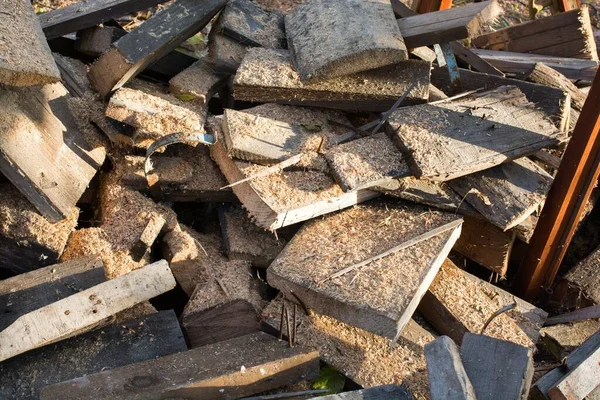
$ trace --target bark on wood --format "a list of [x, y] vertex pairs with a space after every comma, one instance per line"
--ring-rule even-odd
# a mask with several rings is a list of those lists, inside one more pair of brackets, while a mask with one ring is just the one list
[[598, 248], [573, 268], [564, 276], [557, 283], [553, 292], [552, 301], [563, 310], [571, 311], [580, 308], [600, 304], [600, 248]]
[[169, 81], [169, 91], [181, 100], [189, 101], [193, 101], [201, 105], [207, 104], [214, 94], [222, 87], [228, 83], [228, 75], [219, 72], [208, 65], [206, 61], [203, 59], [196, 62], [191, 66], [187, 68]]
[[0, 84], [11, 86], [29, 86], [49, 84], [60, 81], [60, 73], [51, 54], [50, 49], [47, 43], [31, 4], [20, 0], [5, 0], [2, 5], [3, 10], [0, 14], [0, 35], [2, 39], [0, 66]]
[[284, 29], [284, 19], [282, 14], [275, 12], [271, 12], [248, 0], [235, 0], [229, 2], [219, 17], [219, 31], [246, 46], [261, 47], [276, 49], [285, 48], [287, 47], [286, 39]]
[[357, 73], [398, 63], [408, 59], [408, 53], [398, 26], [394, 18], [390, 3], [386, 0], [372, 0], [368, 1], [354, 0], [343, 2], [330, 2], [326, 0], [312, 0], [298, 6], [285, 17], [286, 33], [290, 50], [294, 57], [295, 66], [301, 80], [314, 82]]
[[[182, 42], [203, 28], [226, 3], [226, 0], [212, 0], [200, 3], [194, 0], [178, 0], [153, 16], [137, 28], [113, 43], [111, 50], [103, 54], [90, 69], [89, 76], [93, 87], [102, 95], [106, 95], [122, 86], [149, 65], [171, 51]], [[169, 29], [164, 28], [169, 25]]]
[[38, 349], [4, 362], [0, 364], [0, 393], [1, 397], [28, 400], [39, 399], [39, 388], [72, 379], [187, 350], [184, 338], [175, 313], [171, 310], [157, 313], [144, 317], [117, 324]]
[[366, 389], [325, 396], [320, 396], [319, 400], [412, 400], [413, 398], [412, 394], [404, 387], [400, 385], [383, 385]]
[[175, 287], [175, 282], [166, 261], [159, 261], [107, 282], [99, 284], [23, 315], [0, 333], [0, 360], [4, 360], [25, 352], [75, 335], [96, 326], [109, 317], [136, 304], [154, 297]]
[[430, 377], [430, 391], [432, 400], [440, 400], [444, 399], [453, 400], [464, 400], [468, 399], [472, 400], [476, 399], [474, 390], [462, 364], [459, 353], [459, 349], [452, 339], [447, 336], [440, 336], [425, 346], [425, 354], [427, 361], [428, 376]]
[[533, 375], [533, 369], [532, 350], [510, 342], [496, 339], [486, 336], [466, 333], [460, 351], [464, 367], [470, 379], [478, 399], [502, 400], [527, 399]]
[[272, 389], [296, 381], [316, 377], [319, 369], [319, 360], [318, 353], [299, 346], [291, 348], [276, 338], [264, 333], [257, 333], [152, 360], [126, 366], [42, 388], [40, 392], [42, 400], [55, 399], [77, 399], [93, 397], [97, 399], [162, 399], [166, 397], [177, 398], [200, 398], [204, 399], [239, 398]]
[[84, 54], [95, 58], [100, 56], [103, 53], [109, 50], [112, 43], [122, 37], [128, 32], [123, 29], [112, 26], [94, 26], [82, 30], [78, 32], [78, 39], [75, 46], [76, 50]]
[[472, 43], [475, 47], [513, 52], [530, 53], [561, 57], [569, 57], [587, 59], [598, 61], [598, 55], [594, 40], [592, 26], [590, 20], [589, 9], [588, 5], [582, 5], [580, 9], [574, 10], [500, 29], [496, 31], [482, 35], [474, 39]]
[[576, 87], [571, 81], [559, 72], [552, 68], [542, 63], [536, 63], [532, 69], [525, 75], [525, 79], [529, 80], [536, 83], [557, 88], [567, 92], [571, 97], [573, 107], [578, 110], [581, 111], [585, 102], [587, 95]]
[[[341, 321], [379, 335], [395, 338], [407, 323], [460, 233], [460, 219], [452, 215], [439, 212], [428, 213], [421, 207], [376, 202], [353, 208], [318, 221], [307, 223], [294, 237], [267, 270], [267, 279], [269, 284], [284, 292], [289, 299], [302, 302], [307, 306]], [[351, 265], [376, 257], [405, 242], [451, 222], [456, 223], [444, 232], [370, 263], [355, 271], [332, 279], [327, 279], [333, 274]], [[312, 249], [309, 257], [303, 255], [306, 248]], [[383, 237], [381, 231], [383, 223], [386, 231]]]
[[413, 83], [417, 84], [402, 105], [418, 104], [427, 101], [429, 88], [430, 63], [422, 60], [411, 60], [388, 67], [337, 78], [322, 82], [308, 83], [301, 82], [298, 73], [295, 69], [289, 52], [256, 48], [248, 50], [233, 82], [234, 98], [238, 100], [292, 104], [342, 109], [347, 110], [376, 111], [387, 111]]

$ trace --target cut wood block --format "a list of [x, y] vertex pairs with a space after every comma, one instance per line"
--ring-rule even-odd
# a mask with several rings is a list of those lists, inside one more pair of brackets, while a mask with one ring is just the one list
[[[457, 343], [461, 344], [466, 333], [479, 333], [488, 319], [500, 308], [512, 303], [512, 299], [505, 305], [492, 288], [487, 286], [478, 278], [463, 271], [447, 259], [444, 263], [419, 305], [419, 311], [436, 330], [443, 334], [448, 336]], [[495, 318], [485, 330], [485, 334], [491, 337], [509, 341], [527, 347], [534, 348], [539, 336], [537, 332], [535, 338], [530, 338], [518, 323], [527, 319], [523, 314], [519, 314], [517, 318], [505, 313]], [[541, 329], [532, 324], [534, 328]]]
[[[444, 181], [481, 171], [557, 143], [562, 136], [543, 112], [537, 110], [533, 104], [529, 103], [521, 91], [513, 87], [502, 87], [492, 91], [474, 94], [469, 97], [438, 104], [434, 106], [429, 104], [401, 108], [393, 112], [386, 123], [386, 130], [405, 155], [412, 172], [419, 178], [425, 178], [436, 181]], [[485, 108], [486, 112], [485, 119], [472, 114], [483, 113]]]
[[[423, 346], [435, 338], [432, 334], [419, 326], [415, 321], [411, 320], [403, 332], [394, 348], [390, 349], [389, 340], [382, 337], [344, 323], [311, 310], [308, 316], [298, 307], [296, 322], [296, 343], [319, 351], [321, 359], [335, 368], [341, 373], [365, 388], [391, 384], [401, 384], [418, 398], [428, 398], [429, 390]], [[279, 330], [282, 304], [281, 295], [263, 310], [262, 317], [264, 328], [277, 334]]]
[[516, 230], [511, 230], [506, 232], [481, 218], [469, 217], [465, 217], [460, 237], [455, 244], [454, 249], [466, 257], [476, 262], [501, 276], [505, 276], [508, 268], [508, 264], [516, 235]]
[[223, 33], [223, 26], [221, 18], [218, 18], [211, 28], [208, 38], [208, 50], [207, 63], [217, 71], [230, 74], [234, 74], [240, 65], [245, 55], [247, 50], [251, 46], [240, 43], [236, 40], [228, 36]]
[[275, 49], [286, 48], [287, 44], [284, 29], [284, 18], [280, 13], [268, 11], [257, 4], [249, 0], [235, 0], [229, 2], [219, 17], [219, 28], [222, 33], [241, 43], [245, 46], [252, 46], [270, 48]]
[[[464, 69], [459, 69], [462, 89], [468, 91], [482, 89], [492, 90], [504, 86], [515, 86], [524, 93], [528, 101], [532, 103], [540, 110], [546, 113], [552, 120], [557, 127], [563, 132], [567, 132], [570, 112], [570, 96], [559, 89], [515, 79], [510, 79], [472, 71]], [[432, 83], [447, 93], [451, 93], [449, 82], [448, 71], [444, 68], [434, 68], [431, 75]]]
[[170, 290], [175, 287], [175, 282], [168, 265], [164, 260], [146, 266], [130, 273], [107, 282], [101, 283], [21, 316], [9, 326], [0, 332], [0, 361], [4, 360], [33, 349], [76, 335], [87, 330], [92, 329], [116, 313]]
[[49, 84], [60, 81], [60, 73], [51, 54], [50, 50], [31, 4], [20, 0], [5, 0], [2, 5], [3, 11], [0, 15], [0, 35], [2, 39], [0, 65], [0, 84], [11, 86], [29, 86]]
[[452, 339], [447, 336], [440, 336], [425, 346], [425, 353], [430, 384], [430, 391], [432, 400], [437, 400], [448, 399], [457, 400], [476, 399], [474, 390], [463, 366], [460, 356], [459, 349]]
[[528, 395], [533, 375], [533, 369], [532, 350], [514, 343], [485, 336], [466, 333], [463, 339], [460, 353], [464, 367], [473, 386], [477, 399], [512, 400], [517, 399], [526, 400]]
[[501, 8], [496, 1], [492, 0], [448, 9], [404, 18], [397, 20], [402, 35], [408, 48], [413, 48], [421, 46], [427, 46], [462, 39], [476, 37], [501, 13]]
[[409, 176], [410, 172], [402, 154], [384, 132], [379, 133], [336, 146], [327, 151], [325, 155], [334, 176], [344, 191], [349, 191], [369, 188], [377, 186], [390, 184], [396, 178]]
[[11, 183], [1, 183], [0, 188], [0, 245], [0, 269], [8, 270], [18, 274], [34, 270], [57, 262], [64, 250], [69, 236], [76, 227], [80, 209], [73, 208], [68, 217], [58, 222], [50, 222], [39, 213], [27, 199]]
[[[378, 196], [378, 193], [366, 190], [361, 190], [353, 192], [345, 192], [325, 173], [312, 170], [296, 170], [292, 171], [284, 171], [256, 178], [233, 186], [233, 191], [240, 200], [256, 224], [261, 228], [273, 231], [281, 227], [290, 225], [351, 206]], [[262, 172], [269, 167], [231, 160], [221, 139], [216, 144], [210, 147], [212, 157], [218, 165], [229, 183], [234, 183]], [[221, 122], [217, 119], [207, 120], [207, 129], [219, 137], [223, 137], [220, 128]]]
[[[112, 44], [112, 48], [101, 56], [90, 69], [89, 74], [91, 84], [100, 94], [104, 96], [119, 88], [152, 63], [173, 50], [182, 42], [206, 26], [225, 4], [227, 0], [210, 0], [199, 3], [195, 0], [177, 0], [153, 16], [138, 27]], [[164, 29], [167, 25], [171, 29]], [[176, 25], [172, 21], [177, 21]]]
[[219, 214], [221, 229], [224, 240], [224, 246], [225, 252], [230, 260], [245, 260], [250, 262], [254, 267], [267, 268], [284, 247], [285, 242], [271, 233], [261, 229], [253, 223], [241, 207], [234, 206]]
[[586, 358], [570, 369], [549, 391], [549, 395], [552, 400], [566, 400], [568, 399], [583, 400], [600, 385], [600, 374], [598, 374], [598, 367], [600, 363], [600, 346], [596, 346], [594, 350], [589, 353]]
[[475, 47], [496, 50], [503, 50], [511, 52], [532, 53], [552, 56], [588, 59], [598, 61], [598, 55], [589, 14], [589, 9], [588, 5], [583, 5], [578, 9], [500, 29], [496, 31], [482, 35], [474, 39], [472, 43]]
[[561, 324], [542, 328], [541, 334], [544, 345], [549, 352], [554, 356], [557, 361], [561, 361], [566, 357], [574, 350], [580, 346], [595, 333], [600, 330], [600, 321], [597, 319], [588, 319], [590, 320], [581, 321], [570, 324]]
[[285, 17], [285, 27], [289, 47], [294, 57], [295, 66], [302, 81], [311, 81], [326, 80], [341, 76], [353, 74], [398, 63], [408, 59], [408, 53], [388, 0], [350, 0], [343, 2], [333, 2], [325, 0], [311, 0], [301, 4]]
[[184, 338], [175, 313], [171, 311], [166, 311], [107, 327], [23, 354], [0, 364], [0, 395], [4, 398], [16, 398], [26, 400], [39, 399], [39, 388], [45, 386], [119, 367], [152, 359], [187, 350]]
[[316, 377], [319, 370], [319, 353], [299, 346], [288, 348], [287, 344], [265, 333], [255, 333], [215, 344], [135, 364], [130, 365], [45, 387], [40, 390], [40, 398], [44, 400], [55, 399], [78, 399], [90, 396], [96, 399], [129, 399], [198, 398], [207, 399], [239, 398], [279, 387], [288, 383]]
[[588, 95], [578, 89], [569, 79], [556, 70], [542, 63], [536, 63], [532, 69], [526, 73], [525, 78], [526, 79], [536, 83], [557, 88], [567, 92], [571, 97], [573, 107], [578, 110], [581, 111]]
[[592, 81], [598, 68], [598, 62], [596, 61], [562, 57], [557, 57], [525, 53], [521, 53], [482, 49], [470, 49], [477, 55], [503, 72], [517, 74], [526, 73], [532, 69], [536, 63], [542, 63], [559, 72], [569, 79], [576, 80]]
[[[410, 319], [420, 300], [433, 280], [442, 263], [460, 234], [461, 218], [441, 212], [427, 212], [425, 208], [382, 202], [374, 202], [353, 208], [317, 221], [309, 222], [296, 234], [267, 270], [267, 279], [269, 284], [285, 293], [289, 299], [299, 299], [308, 307], [352, 325], [385, 337], [396, 338]], [[357, 264], [361, 267], [338, 277], [330, 276]], [[308, 257], [303, 249], [311, 249]]]
[[197, 102], [202, 105], [207, 104], [214, 94], [222, 87], [227, 84], [229, 76], [218, 71], [209, 66], [205, 60], [201, 59], [177, 75], [169, 81], [169, 91], [176, 96], [180, 100]]
[[402, 104], [407, 105], [427, 102], [429, 90], [430, 63], [422, 60], [410, 60], [391, 66], [341, 77], [322, 82], [303, 83], [293, 65], [290, 53], [286, 51], [253, 48], [248, 50], [233, 82], [234, 96], [236, 100], [259, 102], [270, 102], [353, 110], [382, 112], [388, 110], [411, 85], [417, 84]]
[[127, 31], [119, 27], [111, 26], [94, 26], [82, 30], [78, 32], [78, 39], [75, 45], [75, 49], [80, 53], [94, 57], [98, 57], [103, 53], [109, 50], [112, 43], [127, 34]]
[[410, 392], [406, 388], [401, 385], [383, 385], [366, 389], [323, 396], [317, 397], [321, 400], [411, 400], [414, 398]]
[[449, 182], [449, 186], [457, 192], [489, 221], [504, 231], [513, 228], [527, 219], [532, 213], [541, 209], [553, 180], [551, 176], [545, 170], [529, 159], [525, 157], [510, 162], [504, 163], [492, 168], [455, 179]]
[[600, 304], [600, 248], [596, 248], [592, 253], [573, 268], [564, 276], [559, 280], [555, 287], [551, 298], [558, 308], [569, 311], [584, 307]]
[[114, 18], [119, 17], [147, 9], [165, 1], [166, 0], [93, 0], [80, 3], [75, 3], [69, 6], [52, 10], [46, 13], [40, 14], [39, 19], [47, 39], [52, 39], [96, 25], [100, 24]]
[[104, 161], [105, 151], [104, 146], [94, 146], [86, 141], [78, 129], [67, 104], [68, 94], [63, 85], [59, 83], [38, 88], [18, 89], [0, 89], [0, 158], [0, 170], [34, 205], [46, 218], [53, 222], [57, 222], [71, 215], [73, 208]]

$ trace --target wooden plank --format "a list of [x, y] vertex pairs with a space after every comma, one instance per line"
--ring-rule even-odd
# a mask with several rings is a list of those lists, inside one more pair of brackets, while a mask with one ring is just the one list
[[581, 110], [587, 96], [584, 92], [580, 91], [572, 82], [559, 72], [542, 63], [536, 63], [532, 69], [525, 75], [525, 79], [529, 80], [536, 83], [557, 88], [567, 92], [571, 97], [573, 107], [578, 110]]
[[542, 63], [559, 72], [569, 79], [576, 80], [592, 81], [598, 68], [598, 61], [540, 55], [527, 53], [519, 53], [504, 51], [481, 49], [471, 49], [471, 51], [503, 72], [517, 74], [525, 73], [532, 69], [536, 63]]
[[600, 141], [595, 139], [600, 132], [600, 76], [597, 75], [573, 134], [564, 154], [562, 162], [549, 193], [529, 246], [529, 250], [518, 272], [515, 291], [527, 300], [536, 296], [541, 287], [550, 288], [578, 223], [590, 197], [593, 188], [600, 172], [600, 166], [597, 155], [600, 151]]
[[596, 319], [588, 319], [588, 320], [565, 324], [559, 324], [542, 328], [541, 333], [541, 337], [545, 348], [557, 361], [562, 362], [565, 358], [594, 334], [600, 330], [600, 322]]
[[[0, 15], [0, 21], [2, 40], [2, 58], [0, 62], [0, 83], [9, 86], [32, 86], [60, 82], [60, 73], [52, 57], [51, 53], [31, 4], [18, 0], [5, 0], [3, 4], [3, 11]], [[27, 46], [22, 42], [27, 37]]]
[[558, 170], [561, 161], [560, 157], [546, 150], [539, 150], [528, 157], [535, 161], [539, 162], [549, 168], [553, 169]]
[[120, 27], [110, 26], [92, 26], [78, 32], [78, 39], [75, 45], [76, 50], [81, 53], [95, 58], [100, 56], [104, 52], [109, 50], [112, 43], [128, 33]]
[[[461, 345], [465, 333], [479, 333], [490, 316], [507, 304], [502, 303], [506, 299], [499, 297], [493, 289], [483, 284], [480, 279], [461, 270], [447, 258], [421, 302], [418, 309], [430, 324], [440, 333], [448, 336], [457, 343]], [[498, 339], [505, 340], [534, 349], [539, 335], [537, 331], [533, 338], [529, 337], [527, 332], [519, 326], [518, 322], [523, 323], [527, 318], [522, 314], [501, 314], [490, 323], [485, 330], [485, 334]], [[535, 323], [529, 323], [539, 330]], [[508, 304], [512, 303], [511, 299]]]
[[[351, 192], [345, 192], [325, 173], [312, 170], [299, 170], [295, 171], [282, 171], [278, 173], [256, 178], [234, 186], [233, 191], [258, 226], [264, 229], [273, 230], [351, 206], [378, 196], [378, 193], [366, 190], [362, 190]], [[221, 140], [214, 145], [210, 147], [211, 155], [225, 176], [228, 182], [233, 183], [255, 175], [269, 167], [231, 160]], [[208, 131], [222, 137], [219, 119], [208, 119], [207, 124]]]
[[376, 70], [359, 73], [351, 76], [340, 77], [323, 82], [309, 83], [302, 83], [292, 63], [292, 58], [289, 52], [256, 48], [251, 48], [247, 53], [234, 79], [233, 86], [235, 100], [262, 102], [270, 102], [363, 111], [387, 111], [408, 88], [416, 81], [417, 85], [402, 104], [405, 105], [423, 103], [428, 99], [430, 63], [422, 60], [412, 60]]
[[[524, 94], [514, 87], [502, 87], [493, 91], [472, 94], [470, 97], [433, 105], [428, 104], [398, 109], [389, 117], [385, 129], [406, 156], [408, 164], [415, 176], [437, 181], [444, 181], [481, 171], [557, 143], [562, 136], [543, 112], [536, 110], [535, 106], [527, 101]], [[483, 108], [487, 111], [485, 119], [471, 114], [478, 112], [483, 113]], [[464, 113], [465, 108], [470, 109], [470, 113]], [[510, 110], [510, 115], [503, 112]]]
[[576, 322], [581, 321], [592, 318], [600, 318], [600, 305], [593, 305], [595, 306], [586, 307], [570, 312], [558, 315], [551, 317], [546, 321], [545, 326], [550, 326], [558, 324], [566, 324], [572, 322]]
[[66, 7], [56, 9], [46, 13], [40, 14], [39, 20], [47, 39], [52, 39], [61, 36], [103, 23], [111, 19], [153, 7], [158, 4], [165, 2], [165, 0], [93, 0], [83, 3], [76, 3]]
[[598, 61], [598, 55], [594, 40], [592, 26], [590, 20], [589, 9], [588, 5], [582, 5], [580, 9], [570, 11], [504, 28], [477, 37], [472, 42], [474, 47], [515, 52], [540, 54], [552, 56], [580, 58]]
[[[56, 63], [60, 71], [62, 81], [66, 88], [72, 96], [80, 97], [84, 96], [86, 91], [91, 91], [91, 87], [87, 78], [87, 68], [85, 64], [79, 60], [63, 56], [58, 53], [52, 53]], [[73, 116], [77, 119], [78, 119], [76, 115]]]
[[464, 367], [470, 379], [478, 400], [493, 399], [498, 400], [507, 399], [527, 399], [533, 375], [533, 369], [532, 350], [510, 342], [496, 339], [486, 336], [466, 333], [462, 343], [460, 352]]
[[215, 22], [209, 33], [208, 40], [208, 50], [207, 63], [217, 71], [230, 74], [234, 74], [240, 65], [245, 55], [247, 50], [250, 46], [240, 43], [236, 40], [228, 36], [223, 33], [223, 23], [220, 17]]
[[0, 120], [0, 170], [35, 206], [49, 221], [56, 222], [68, 217], [99, 167], [104, 163], [105, 147], [88, 144], [78, 129], [67, 104], [68, 94], [62, 84], [58, 83], [40, 88], [14, 89], [3, 88], [0, 92], [0, 110], [4, 116]]
[[256, 333], [223, 342], [135, 364], [130, 365], [45, 387], [40, 390], [40, 398], [45, 400], [54, 399], [76, 399], [91, 396], [97, 399], [130, 399], [195, 398], [207, 399], [238, 398], [272, 389], [289, 383], [312, 378], [318, 374], [319, 364], [318, 352], [308, 350], [299, 346], [291, 348], [276, 338], [264, 333]]
[[[177, 0], [129, 33], [113, 43], [112, 48], [98, 59], [90, 69], [89, 76], [91, 84], [100, 94], [104, 96], [119, 88], [151, 64], [174, 49], [182, 42], [203, 28], [227, 2], [223, 0], [212, 0], [199, 3], [194, 0]], [[170, 25], [172, 29], [164, 30], [164, 24]], [[170, 21], [178, 21], [174, 26]]]
[[[428, 212], [420, 207], [387, 202], [375, 202], [353, 208], [317, 221], [308, 222], [292, 239], [267, 270], [267, 279], [270, 285], [282, 291], [289, 299], [300, 299], [308, 307], [352, 325], [385, 337], [396, 338], [409, 320], [460, 233], [461, 220], [453, 215], [440, 212]], [[436, 227], [445, 230], [407, 248], [395, 250], [398, 246], [427, 233]], [[352, 272], [329, 280], [334, 274], [361, 261], [375, 260]], [[312, 248], [308, 258], [301, 249]], [[385, 224], [385, 236], [382, 237], [382, 224]], [[351, 233], [360, 232], [360, 236]]]
[[462, 364], [458, 346], [447, 336], [440, 336], [425, 346], [425, 354], [427, 361], [428, 376], [430, 377], [430, 390], [432, 400], [452, 399], [457, 400], [476, 399], [474, 390]]
[[[289, 49], [294, 56], [295, 67], [302, 82], [311, 81], [328, 80], [333, 78], [357, 73], [395, 64], [408, 59], [408, 52], [398, 26], [394, 18], [392, 9], [388, 0], [378, 0], [366, 2], [359, 0], [348, 0], [344, 2], [330, 2], [326, 0], [313, 0], [299, 5], [285, 17], [285, 26]], [[328, 36], [328, 40], [321, 39]]]
[[180, 100], [197, 102], [202, 105], [207, 103], [220, 88], [227, 84], [228, 80], [228, 75], [221, 73], [209, 66], [205, 60], [201, 59], [172, 78], [169, 82], [169, 91], [179, 98]]
[[574, 367], [549, 390], [549, 395], [552, 400], [567, 399], [573, 399], [582, 400], [598, 386], [600, 386], [600, 377], [598, 373], [598, 366], [600, 363], [600, 347], [595, 347], [597, 348], [582, 361], [578, 365]]
[[522, 158], [510, 162], [504, 163], [489, 169], [455, 179], [449, 182], [449, 186], [457, 192], [489, 221], [504, 231], [511, 229], [524, 221], [530, 215], [541, 208], [552, 182], [552, 177], [543, 169], [527, 158]]
[[235, 0], [229, 2], [219, 17], [220, 21], [220, 30], [224, 34], [241, 43], [246, 46], [261, 47], [276, 49], [286, 48], [287, 43], [284, 28], [284, 18], [282, 14], [276, 12], [272, 12], [249, 0]]
[[400, 385], [383, 385], [365, 389], [324, 396], [319, 396], [319, 400], [412, 400], [413, 398], [412, 394], [404, 387]]
[[561, 309], [566, 310], [575, 310], [584, 307], [600, 304], [600, 287], [598, 286], [600, 281], [600, 248], [596, 248], [590, 255], [580, 262], [558, 281], [556, 285], [551, 299], [554, 304]]
[[181, 329], [173, 310], [160, 312], [144, 317], [107, 327], [51, 345], [38, 349], [4, 362], [0, 364], [0, 395], [4, 398], [17, 398], [25, 400], [39, 399], [39, 388], [45, 386], [147, 360], [152, 359], [187, 350]]
[[0, 342], [4, 344], [0, 349], [0, 362], [19, 354], [72, 336], [95, 327], [107, 318], [136, 304], [154, 297], [175, 287], [175, 283], [167, 263], [163, 261], [159, 261], [107, 282], [99, 284], [23, 315], [0, 333]]

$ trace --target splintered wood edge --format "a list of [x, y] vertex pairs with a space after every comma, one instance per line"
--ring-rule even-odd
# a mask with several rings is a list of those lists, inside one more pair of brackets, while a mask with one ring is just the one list
[[589, 8], [588, 4], [582, 4], [579, 10], [578, 15], [578, 20], [581, 24], [580, 31], [584, 38], [585, 46], [585, 51], [589, 53], [590, 57], [593, 61], [599, 61], [598, 48], [595, 40], [590, 17]]

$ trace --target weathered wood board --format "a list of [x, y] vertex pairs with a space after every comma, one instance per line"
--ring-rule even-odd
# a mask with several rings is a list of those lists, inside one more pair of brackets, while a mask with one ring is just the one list
[[533, 369], [532, 350], [514, 343], [485, 336], [466, 333], [460, 351], [464, 367], [472, 383], [477, 399], [502, 400], [527, 399], [533, 375]]
[[420, 60], [412, 60], [374, 70], [336, 78], [323, 82], [303, 83], [293, 65], [290, 52], [258, 48], [253, 48], [248, 50], [237, 72], [233, 82], [234, 96], [236, 100], [259, 102], [270, 102], [353, 110], [382, 112], [388, 110], [413, 83], [417, 84], [402, 104], [407, 105], [427, 102], [429, 89], [430, 62]]
[[450, 337], [446, 336], [440, 336], [425, 346], [425, 354], [427, 361], [428, 375], [430, 378], [430, 391], [432, 400], [441, 400], [445, 399], [454, 400], [475, 400], [476, 398], [474, 390], [462, 364], [458, 347]]
[[587, 356], [576, 365], [570, 368], [568, 372], [557, 382], [550, 388], [549, 393], [551, 400], [584, 399], [600, 385], [600, 374], [598, 374], [598, 367], [600, 363], [600, 346], [597, 345]]
[[284, 28], [284, 19], [281, 13], [269, 11], [258, 4], [249, 0], [233, 0], [228, 3], [219, 17], [219, 31], [246, 46], [260, 47], [278, 49], [287, 47], [287, 43]]
[[[412, 319], [403, 331], [396, 345], [391, 350], [389, 340], [319, 313], [312, 310], [308, 316], [298, 307], [296, 321], [296, 343], [319, 351], [321, 359], [335, 368], [341, 373], [365, 388], [391, 384], [401, 384], [418, 398], [427, 398], [429, 390], [423, 346], [435, 338]], [[282, 304], [281, 295], [264, 309], [262, 314], [263, 328], [274, 334], [279, 332]], [[287, 302], [288, 310], [293, 304]]]
[[67, 104], [68, 93], [62, 84], [58, 83], [40, 88], [12, 89], [4, 88], [0, 89], [0, 151], [0, 170], [34, 205], [49, 221], [56, 222], [68, 217], [98, 169], [104, 163], [105, 147], [89, 144], [78, 129]]
[[595, 333], [600, 330], [600, 321], [597, 319], [590, 319], [568, 324], [562, 324], [545, 327], [541, 329], [541, 335], [545, 348], [554, 356], [557, 361], [561, 361], [577, 348], [582, 345], [585, 341]]
[[414, 398], [410, 392], [406, 388], [401, 385], [384, 385], [380, 386], [376, 386], [371, 388], [348, 392], [317, 397], [321, 400], [411, 400]]
[[552, 56], [588, 59], [598, 61], [598, 54], [593, 35], [589, 9], [588, 5], [582, 5], [581, 8], [539, 19], [500, 29], [496, 31], [482, 35], [474, 39], [472, 43], [475, 47], [513, 52], [532, 53]]
[[265, 333], [256, 333], [231, 340], [130, 365], [45, 387], [40, 390], [40, 400], [59, 399], [77, 399], [91, 397], [98, 399], [135, 399], [196, 398], [207, 399], [240, 398], [271, 389], [293, 382], [316, 377], [319, 370], [319, 353], [299, 346], [288, 348], [287, 344]]
[[80, 53], [94, 57], [98, 57], [104, 52], [109, 50], [113, 42], [125, 35], [128, 32], [119, 27], [111, 26], [93, 26], [79, 31], [77, 40], [75, 44], [75, 49]]
[[579, 263], [558, 281], [554, 289], [551, 299], [556, 304], [556, 308], [560, 308], [564, 310], [571, 311], [583, 307], [600, 304], [600, 248], [597, 248], [586, 258]]
[[[87, 78], [87, 67], [82, 61], [64, 56], [58, 53], [52, 53], [61, 75], [62, 82], [71, 95], [75, 97], [83, 97], [87, 91], [91, 91], [91, 87]], [[72, 103], [72, 98], [69, 102], [70, 106]], [[77, 115], [74, 116], [77, 122]]]
[[542, 63], [536, 63], [532, 69], [525, 74], [525, 79], [529, 80], [536, 83], [557, 88], [567, 92], [571, 97], [573, 107], [577, 110], [581, 111], [585, 102], [587, 95], [576, 86], [566, 77], [556, 70]]
[[180, 100], [197, 102], [201, 105], [206, 104], [219, 89], [227, 84], [229, 76], [220, 72], [208, 65], [205, 59], [201, 59], [172, 78], [169, 82], [169, 91], [176, 96]]
[[285, 27], [289, 48], [293, 55], [296, 69], [302, 81], [313, 81], [326, 80], [341, 76], [354, 74], [398, 63], [408, 59], [408, 52], [388, 0], [350, 0], [343, 2], [333, 2], [325, 0], [310, 0], [299, 5], [285, 17]]
[[11, 86], [32, 86], [60, 82], [60, 73], [55, 63], [37, 18], [30, 3], [19, 0], [5, 0], [2, 4], [3, 11], [0, 15], [0, 36], [2, 40], [0, 44], [0, 84]]
[[[352, 325], [385, 337], [396, 338], [409, 320], [460, 233], [461, 219], [451, 214], [426, 210], [418, 206], [386, 202], [371, 202], [304, 225], [292, 239], [267, 270], [267, 280], [270, 285], [280, 290], [291, 299], [299, 299], [308, 307]], [[372, 261], [346, 274], [330, 279], [331, 275], [365, 260]], [[425, 237], [434, 228], [440, 231]], [[307, 255], [306, 248], [311, 249]]]
[[[98, 59], [90, 69], [89, 76], [91, 84], [100, 94], [104, 96], [119, 88], [151, 64], [174, 49], [182, 42], [203, 28], [221, 9], [226, 4], [226, 0], [210, 0], [199, 3], [195, 0], [177, 0], [153, 16], [138, 27], [112, 44], [112, 48]], [[171, 29], [164, 29], [167, 25]]]
[[349, 191], [369, 188], [392, 183], [394, 179], [409, 176], [410, 172], [402, 154], [385, 133], [381, 132], [373, 135], [357, 139], [350, 142], [338, 145], [328, 150], [325, 155], [333, 175], [344, 191]]
[[223, 24], [221, 18], [218, 18], [213, 25], [209, 33], [208, 40], [208, 50], [207, 63], [216, 70], [225, 73], [234, 74], [240, 65], [245, 55], [247, 50], [251, 46], [240, 43], [236, 40], [228, 36], [223, 33]]
[[84, 29], [107, 21], [113, 18], [147, 9], [165, 1], [164, 0], [89, 0], [88, 1], [75, 3], [69, 6], [52, 10], [46, 13], [40, 14], [39, 20], [47, 39], [51, 39]]
[[[514, 87], [502, 87], [496, 90], [480, 93], [476, 93], [468, 97], [433, 105], [428, 104], [401, 108], [393, 112], [386, 123], [386, 131], [407, 157], [408, 164], [415, 176], [437, 181], [445, 181], [484, 170], [543, 148], [558, 143], [562, 135], [544, 113], [537, 110], [533, 104], [528, 102], [524, 94]], [[484, 109], [486, 114], [485, 119], [475, 113], [484, 113]]]
[[551, 176], [542, 168], [528, 158], [524, 157], [519, 159], [501, 164], [495, 167], [461, 177], [448, 182], [449, 186], [457, 192], [489, 221], [504, 231], [514, 228], [525, 220], [535, 211], [540, 211], [553, 180]]
[[163, 311], [144, 317], [110, 326], [23, 354], [0, 364], [0, 397], [27, 400], [39, 399], [39, 388], [72, 379], [187, 350], [184, 338], [175, 313], [171, 311]]

